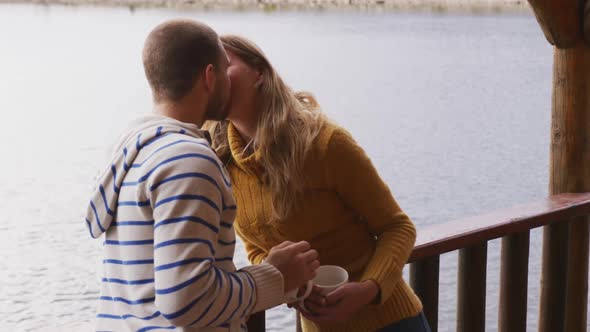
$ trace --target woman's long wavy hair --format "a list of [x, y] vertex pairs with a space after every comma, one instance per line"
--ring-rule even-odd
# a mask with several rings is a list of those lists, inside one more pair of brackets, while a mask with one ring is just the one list
[[[259, 88], [259, 92], [261, 103], [257, 129], [254, 139], [254, 147], [264, 168], [263, 181], [269, 186], [272, 196], [272, 213], [273, 221], [280, 221], [295, 207], [304, 189], [305, 182], [304, 165], [313, 143], [327, 120], [321, 111], [315, 98], [309, 93], [292, 91], [282, 80], [258, 46], [249, 40], [238, 36], [228, 35], [220, 38], [226, 50], [238, 57], [246, 64], [262, 73], [262, 82]], [[224, 162], [232, 162], [227, 133], [228, 121], [206, 123], [205, 127], [212, 135], [213, 147]]]

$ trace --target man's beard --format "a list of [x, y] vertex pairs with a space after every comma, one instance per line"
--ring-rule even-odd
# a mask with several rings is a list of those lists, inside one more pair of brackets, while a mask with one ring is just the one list
[[228, 112], [226, 108], [226, 103], [222, 95], [220, 88], [216, 88], [214, 93], [207, 106], [205, 114], [205, 120], [221, 121], [226, 119]]

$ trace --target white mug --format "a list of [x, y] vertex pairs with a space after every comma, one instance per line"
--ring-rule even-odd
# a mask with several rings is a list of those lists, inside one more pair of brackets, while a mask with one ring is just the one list
[[307, 291], [311, 289], [310, 282], [314, 286], [318, 288], [321, 295], [325, 296], [338, 288], [348, 282], [348, 272], [343, 268], [338, 266], [332, 265], [324, 265], [319, 267], [316, 271], [316, 277], [309, 282], [306, 291], [306, 295], [303, 299], [299, 300], [301, 310], [308, 312], [308, 311], [304, 304], [304, 299], [308, 296]]
[[347, 271], [343, 268], [335, 265], [324, 265], [319, 267], [316, 271], [316, 277], [311, 281], [320, 291], [321, 295], [325, 296], [331, 292], [335, 290], [344, 284], [348, 282], [348, 275]]
[[293, 290], [286, 293], [286, 303], [300, 302], [298, 303], [302, 304], [305, 299], [310, 295], [313, 288], [313, 285], [311, 280], [309, 280], [306, 285], [306, 289], [303, 295], [298, 297], [297, 295], [299, 290], [297, 288]]

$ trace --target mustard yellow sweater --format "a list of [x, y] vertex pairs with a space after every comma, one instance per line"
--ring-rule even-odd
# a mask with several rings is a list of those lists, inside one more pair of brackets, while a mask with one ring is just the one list
[[271, 214], [271, 194], [266, 186], [260, 181], [264, 168], [257, 153], [241, 158], [245, 143], [235, 128], [229, 124], [228, 135], [232, 159], [228, 166], [233, 183], [233, 188], [238, 208], [235, 226], [238, 234], [244, 241], [249, 260], [254, 264], [260, 264], [272, 247], [284, 241], [307, 241], [318, 251], [322, 265], [338, 265], [344, 267], [349, 273], [351, 281], [375, 280], [380, 288], [380, 303], [370, 305], [345, 322], [335, 326], [321, 326], [302, 318], [303, 331], [374, 331], [403, 319], [417, 315], [422, 309], [422, 303], [402, 278], [402, 271], [414, 245], [416, 234], [413, 223], [397, 204], [387, 186], [382, 180], [364, 151], [344, 129], [331, 124], [326, 125], [317, 138], [305, 163], [306, 189], [297, 209], [280, 222], [269, 222]]

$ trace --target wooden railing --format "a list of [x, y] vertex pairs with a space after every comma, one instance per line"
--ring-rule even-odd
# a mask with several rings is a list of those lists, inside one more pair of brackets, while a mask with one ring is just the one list
[[[573, 305], [568, 305], [566, 293], [568, 278], [567, 242], [558, 234], [567, 233], [570, 224], [588, 222], [587, 217], [590, 213], [590, 193], [556, 195], [542, 200], [480, 216], [472, 217], [453, 222], [429, 226], [419, 231], [415, 247], [409, 259], [410, 269], [410, 284], [423, 302], [425, 314], [434, 332], [438, 330], [439, 285], [440, 255], [453, 251], [459, 250], [457, 290], [457, 332], [477, 332], [485, 330], [487, 241], [502, 238], [499, 306], [498, 319], [499, 332], [526, 331], [529, 242], [529, 230], [544, 226], [552, 229], [544, 234], [539, 319], [539, 331], [562, 332], [568, 326], [586, 326], [586, 307], [582, 310]], [[252, 317], [248, 325], [250, 331], [264, 331], [264, 312]], [[579, 264], [587, 268], [568, 270], [584, 275], [575, 277], [588, 278], [587, 264]], [[582, 320], [577, 322], [567, 322], [567, 318]], [[587, 293], [587, 288], [576, 291]]]
[[[487, 242], [494, 239], [502, 238], [500, 277], [499, 331], [526, 331], [528, 266], [529, 250], [529, 230], [543, 226], [553, 228], [566, 232], [570, 222], [587, 222], [586, 216], [590, 214], [590, 193], [555, 195], [543, 200], [481, 216], [473, 217], [454, 222], [431, 226], [419, 232], [414, 250], [409, 260], [410, 266], [410, 283], [423, 302], [425, 312], [433, 331], [437, 331], [438, 313], [439, 255], [459, 249], [457, 292], [457, 331], [466, 332], [485, 331]], [[567, 243], [556, 242], [551, 238], [545, 235], [543, 245], [541, 296], [539, 318], [539, 331], [564, 331], [566, 310], [577, 310], [573, 307], [568, 307], [566, 301]], [[586, 313], [584, 307], [584, 312], [578, 312], [575, 316], [585, 320]], [[587, 270], [579, 270], [587, 278]]]

